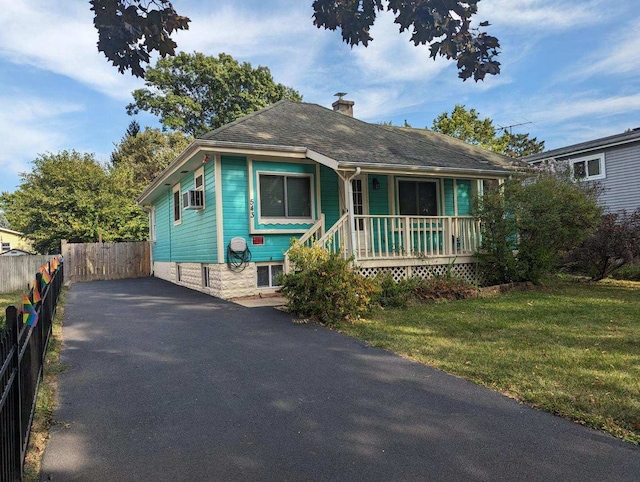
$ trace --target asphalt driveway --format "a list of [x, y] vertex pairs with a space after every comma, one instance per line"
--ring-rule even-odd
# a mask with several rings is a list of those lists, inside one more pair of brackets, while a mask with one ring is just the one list
[[374, 481], [379, 480], [563, 480], [640, 480], [640, 448], [521, 404], [461, 379], [399, 357], [318, 326], [293, 324], [289, 315], [272, 308], [246, 308], [152, 278], [143, 279], [75, 284], [68, 293], [65, 313], [63, 362], [71, 366], [60, 378], [60, 404], [42, 466], [42, 479], [95, 481], [290, 480]]

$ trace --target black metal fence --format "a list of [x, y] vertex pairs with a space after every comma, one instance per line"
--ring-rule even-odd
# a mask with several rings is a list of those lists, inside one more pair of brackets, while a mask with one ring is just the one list
[[[0, 481], [13, 481], [22, 479], [22, 469], [35, 407], [38, 387], [43, 375], [43, 363], [52, 330], [52, 324], [63, 281], [63, 266], [61, 262], [52, 274], [49, 284], [44, 284], [40, 272], [36, 276], [36, 282], [43, 300], [33, 304], [38, 314], [37, 324], [33, 327], [23, 323], [22, 310], [10, 305], [6, 310], [6, 328], [0, 333]], [[29, 297], [33, 302], [33, 288]]]

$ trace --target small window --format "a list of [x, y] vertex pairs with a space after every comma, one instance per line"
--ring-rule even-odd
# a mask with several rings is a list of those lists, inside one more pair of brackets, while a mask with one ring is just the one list
[[2, 249], [1, 247], [2, 252], [8, 251], [11, 250], [11, 244], [8, 242], [2, 242]]
[[260, 216], [267, 218], [312, 218], [311, 195], [311, 175], [283, 175], [261, 174], [259, 176]]
[[199, 209], [204, 209], [205, 205], [205, 195], [204, 197], [205, 189], [205, 179], [204, 166], [194, 171], [194, 190], [202, 192], [201, 199], [201, 208]]
[[181, 224], [181, 216], [180, 183], [173, 187], [173, 216], [174, 224]]
[[206, 288], [210, 287], [210, 268], [207, 266], [203, 266], [202, 269], [202, 281], [203, 287], [207, 287]]
[[156, 240], [156, 215], [155, 206], [154, 208], [153, 206], [149, 212], [149, 235], [150, 241], [155, 242]]
[[398, 181], [398, 190], [399, 214], [403, 215], [424, 216], [438, 216], [438, 205], [437, 186], [436, 182], [430, 181]]
[[283, 272], [283, 264], [274, 264], [272, 265], [265, 265], [257, 266], [257, 286], [260, 288], [264, 288], [275, 287], [279, 286], [278, 280], [278, 276]]
[[605, 178], [604, 159], [604, 154], [599, 154], [599, 155], [574, 159], [570, 161], [574, 178], [584, 180], [592, 180], [603, 179]]
[[176, 270], [177, 280], [178, 282], [182, 281], [182, 277], [181, 266], [180, 264], [176, 264]]

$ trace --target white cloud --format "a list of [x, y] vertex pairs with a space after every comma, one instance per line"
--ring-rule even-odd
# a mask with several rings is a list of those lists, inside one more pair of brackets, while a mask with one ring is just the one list
[[0, 170], [3, 174], [3, 184], [9, 178], [17, 179], [19, 172], [29, 172], [28, 163], [34, 159], [39, 153], [58, 151], [67, 140], [67, 127], [65, 123], [66, 116], [84, 110], [83, 106], [72, 103], [51, 101], [37, 97], [17, 96], [1, 96], [0, 101], [0, 130], [3, 134], [2, 148], [0, 152]]
[[589, 92], [578, 94], [560, 94], [530, 97], [526, 102], [507, 101], [500, 106], [501, 112], [507, 113], [510, 119], [521, 119], [532, 122], [532, 125], [525, 125], [521, 130], [548, 142], [547, 149], [560, 147], [587, 140], [623, 132], [626, 128], [634, 127], [640, 114], [640, 94], [630, 95], [611, 95], [600, 93]]
[[229, 54], [240, 61], [250, 61], [254, 67], [262, 65], [270, 69], [276, 81], [303, 91], [304, 82], [314, 79], [314, 70], [319, 69], [322, 63], [319, 57], [332, 38], [329, 34], [314, 27], [310, 17], [310, 3], [304, 9], [299, 6], [273, 11], [267, 16], [245, 7], [239, 7], [237, 3], [227, 3], [215, 9], [209, 4], [186, 5], [183, 13], [192, 19], [189, 30], [177, 32], [175, 38], [179, 50], [190, 52], [196, 51], [215, 56], [222, 52]]
[[640, 35], [637, 34], [640, 29], [640, 19], [625, 25], [617, 31], [611, 34], [605, 36], [604, 46], [597, 51], [592, 55], [582, 59], [579, 65], [574, 66], [571, 73], [566, 76], [566, 79], [572, 79], [588, 77], [599, 75], [606, 75], [630, 73], [637, 74], [640, 63]]
[[556, 124], [570, 120], [588, 118], [592, 119], [601, 118], [634, 112], [640, 112], [640, 94], [626, 95], [602, 97], [586, 96], [569, 97], [565, 99], [555, 98], [539, 99], [530, 103], [534, 108], [530, 114], [530, 118], [534, 121]]
[[354, 47], [353, 52], [357, 68], [360, 73], [362, 80], [368, 83], [377, 83], [415, 81], [427, 82], [436, 77], [451, 66], [451, 62], [439, 56], [435, 61], [429, 57], [430, 51], [428, 46], [416, 46], [410, 41], [411, 35], [408, 31], [399, 34], [399, 26], [394, 23], [394, 15], [388, 11], [378, 15], [376, 22], [370, 32], [373, 38], [368, 47]]
[[3, 12], [0, 18], [0, 56], [15, 64], [28, 65], [68, 77], [117, 99], [129, 99], [131, 91], [142, 85], [142, 81], [132, 78], [130, 74], [121, 75], [96, 48], [97, 33], [93, 26], [92, 16], [88, 2], [83, 1], [67, 2], [50, 2], [42, 0], [23, 0], [18, 2], [3, 2]]
[[603, 4], [602, 0], [593, 0], [584, 2], [549, 0], [483, 0], [479, 5], [477, 19], [486, 20], [497, 27], [512, 27], [521, 30], [523, 34], [534, 36], [539, 35], [547, 31], [564, 30], [577, 26], [584, 26], [600, 21], [603, 17], [603, 10], [597, 6]]

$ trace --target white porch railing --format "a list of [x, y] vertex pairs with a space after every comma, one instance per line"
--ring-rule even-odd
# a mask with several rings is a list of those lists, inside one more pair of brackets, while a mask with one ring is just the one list
[[322, 213], [319, 220], [298, 240], [302, 244], [308, 247], [312, 246], [323, 236], [324, 230], [325, 217]]
[[[303, 236], [298, 239], [299, 243], [300, 243], [308, 247], [311, 247], [323, 237], [324, 231], [325, 218], [324, 214], [321, 214], [319, 219]], [[284, 254], [284, 269], [286, 273], [290, 271], [289, 249]]]
[[[308, 246], [318, 245], [333, 253], [339, 253], [345, 260], [353, 254], [356, 260], [414, 259], [444, 257], [471, 256], [480, 248], [480, 224], [470, 216], [442, 216], [432, 217], [385, 215], [354, 215], [354, 222], [356, 229], [355, 236], [351, 238], [348, 214], [344, 214], [324, 235], [318, 236], [321, 232], [317, 222], [299, 241]], [[288, 252], [285, 252], [285, 272], [289, 270]], [[353, 250], [349, 247], [355, 242]]]
[[350, 240], [349, 222], [348, 213], [345, 213], [317, 242], [317, 244], [332, 253], [340, 253], [343, 258], [346, 259], [350, 256], [349, 250]]
[[411, 258], [446, 257], [475, 254], [480, 245], [480, 234], [479, 223], [470, 216], [444, 216], [430, 217], [387, 215], [354, 215], [356, 229], [355, 244], [355, 253], [358, 260], [394, 258]]

